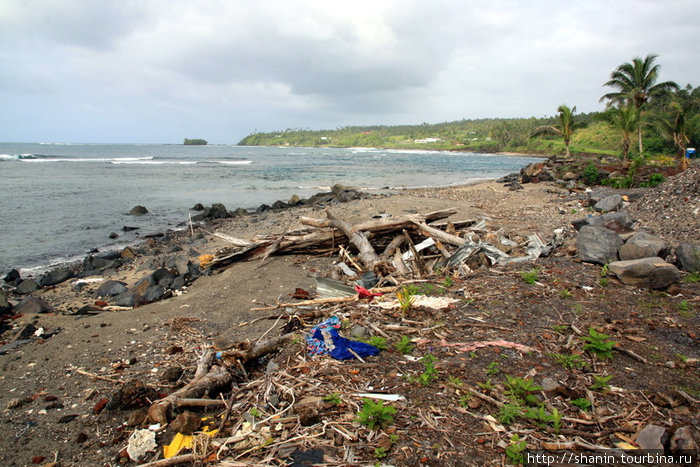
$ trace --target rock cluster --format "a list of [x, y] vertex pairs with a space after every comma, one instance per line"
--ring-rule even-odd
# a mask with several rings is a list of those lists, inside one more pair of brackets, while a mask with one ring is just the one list
[[[613, 193], [603, 197], [591, 196], [590, 202], [595, 210], [604, 213], [600, 215], [592, 215], [573, 222], [574, 227], [578, 230], [576, 243], [581, 261], [604, 265], [625, 284], [662, 290], [681, 279], [678, 267], [689, 272], [697, 272], [700, 268], [700, 244], [685, 242], [678, 244], [673, 248], [667, 239], [643, 230], [634, 231], [633, 226], [641, 225], [646, 228], [650, 225], [659, 226], [658, 218], [664, 219], [663, 213], [674, 203], [689, 203], [689, 193], [698, 190], [685, 182], [694, 175], [685, 173], [670, 179], [659, 187], [635, 197], [639, 200], [633, 209], [618, 211], [629, 197], [625, 194]], [[638, 214], [646, 211], [651, 217], [634, 222], [632, 213]], [[692, 218], [683, 224], [694, 223], [697, 234], [697, 214], [688, 213]], [[653, 203], [655, 207], [652, 213], [650, 200], [664, 198], [667, 204]], [[675, 228], [675, 224], [664, 231]]]
[[228, 211], [224, 205], [220, 203], [216, 203], [209, 207], [205, 207], [200, 202], [191, 209], [201, 213], [191, 217], [193, 221], [209, 221], [221, 218], [231, 218], [245, 216], [252, 212], [257, 213], [262, 213], [268, 211], [278, 211], [298, 206], [332, 205], [343, 202], [348, 202], [353, 200], [366, 198], [368, 195], [356, 189], [337, 184], [332, 187], [330, 192], [319, 192], [306, 199], [300, 198], [295, 194], [286, 202], [280, 200], [276, 201], [271, 205], [263, 204], [252, 210], [239, 207], [233, 211]]

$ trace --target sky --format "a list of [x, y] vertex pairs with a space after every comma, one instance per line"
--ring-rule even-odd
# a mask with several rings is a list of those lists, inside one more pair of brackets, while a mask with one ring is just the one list
[[552, 116], [561, 103], [576, 107], [578, 112], [602, 111], [601, 96], [612, 89], [602, 87], [618, 64], [657, 53], [661, 81], [672, 80], [681, 85], [700, 86], [700, 54], [697, 47], [700, 30], [700, 2], [696, 0], [588, 0], [584, 1], [498, 0], [370, 0], [0, 0], [0, 142], [179, 143], [185, 138], [203, 138], [212, 143], [233, 144], [255, 131], [276, 131], [290, 128], [329, 129], [352, 125], [437, 123], [464, 119]]

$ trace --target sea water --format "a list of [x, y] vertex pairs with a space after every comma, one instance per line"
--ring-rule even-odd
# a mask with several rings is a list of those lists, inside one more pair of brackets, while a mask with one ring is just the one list
[[[68, 144], [0, 143], [0, 273], [10, 268], [30, 270], [81, 257], [96, 247], [102, 250], [121, 247], [149, 234], [175, 228], [187, 221], [190, 208], [197, 203], [208, 205], [218, 202], [232, 210], [238, 207], [253, 208], [279, 200], [286, 201], [294, 194], [304, 198], [338, 183], [369, 191], [389, 188], [440, 186], [461, 184], [480, 179], [496, 178], [516, 171], [534, 160], [529, 157], [490, 155], [460, 152], [370, 149], [366, 148], [289, 148], [226, 146], [213, 145], [201, 146], [139, 144]], [[129, 216], [128, 212], [136, 205], [144, 205], [150, 212], [144, 216]], [[123, 232], [123, 226], [140, 227], [133, 232]], [[118, 239], [108, 239], [111, 232], [119, 233]]]

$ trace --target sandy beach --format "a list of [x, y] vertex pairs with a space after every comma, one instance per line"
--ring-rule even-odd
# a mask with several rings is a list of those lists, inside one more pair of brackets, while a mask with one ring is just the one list
[[[364, 465], [382, 462], [393, 465], [501, 465], [512, 429], [524, 435], [529, 447], [538, 447], [557, 438], [551, 427], [535, 433], [525, 421], [520, 429], [507, 425], [504, 432], [483, 418], [500, 410], [486, 401], [503, 390], [507, 376], [558, 381], [560, 392], [543, 393], [549, 408], [558, 406], [567, 419], [561, 433], [568, 440], [578, 435], [595, 445], [614, 432], [633, 436], [655, 420], [671, 433], [697, 416], [698, 381], [698, 283], [681, 282], [668, 292], [647, 292], [611, 279], [602, 287], [600, 267], [577, 260], [573, 222], [587, 213], [586, 193], [551, 183], [524, 184], [518, 191], [493, 181], [466, 186], [397, 191], [332, 206], [334, 212], [352, 225], [379, 217], [396, 217], [451, 208], [457, 212], [449, 219], [486, 221], [481, 239], [506, 238], [520, 244], [536, 233], [547, 243], [561, 227], [564, 240], [549, 257], [506, 266], [494, 266], [463, 275], [425, 277], [420, 281], [442, 287], [440, 296], [455, 299], [453, 306], [417, 308], [405, 315], [366, 307], [357, 301], [343, 306], [253, 310], [292, 301], [296, 288], [315, 294], [318, 278], [331, 277], [338, 255], [273, 255], [266, 259], [240, 262], [217, 274], [203, 275], [173, 297], [131, 309], [78, 314], [83, 306], [96, 303], [92, 294], [101, 282], [88, 283], [78, 291], [73, 279], [37, 292], [55, 311], [12, 317], [2, 339], [8, 343], [23, 326], [50, 334], [0, 354], [2, 465], [134, 465], [153, 460], [174, 435], [172, 427], [157, 430], [157, 448], [136, 462], [124, 454], [131, 434], [152, 424], [142, 418], [148, 403], [101, 408], [100, 403], [133, 379], [152, 390], [147, 399], [158, 398], [185, 384], [192, 377], [199, 355], [212, 346], [279, 336], [291, 313], [312, 315], [293, 341], [262, 362], [247, 364], [246, 373], [235, 376], [239, 388], [227, 428], [235, 430], [253, 407], [269, 416], [281, 411], [290, 395], [317, 411], [312, 421], [303, 421], [303, 411], [284, 409], [283, 423], [262, 423], [246, 448], [222, 452], [223, 465], [280, 465], [295, 452], [321, 448], [329, 465]], [[193, 231], [149, 241], [148, 250], [103, 278], [133, 284], [153, 271], [140, 265], [176, 253], [195, 261], [200, 255], [215, 254], [230, 243], [211, 232], [248, 240], [263, 235], [278, 235], [301, 228], [300, 217], [325, 218], [322, 208], [302, 207], [218, 221]], [[389, 342], [379, 356], [341, 362], [326, 357], [309, 357], [302, 341], [311, 326], [334, 314], [343, 318], [345, 336], [356, 326]], [[618, 351], [612, 360], [588, 359], [585, 367], [563, 367], [547, 355], [581, 355], [577, 331], [587, 334], [590, 327], [599, 329], [639, 358]], [[379, 434], [353, 421], [363, 404], [357, 392], [401, 393], [393, 421]], [[414, 382], [405, 375], [421, 374], [421, 361], [406, 360], [394, 345], [405, 335], [413, 340], [415, 357], [435, 355], [438, 378], [427, 386]], [[277, 406], [264, 399], [265, 368], [271, 360], [291, 378], [277, 382]], [[505, 345], [462, 353], [451, 344], [499, 340], [532, 348], [528, 354]], [[574, 411], [565, 392], [595, 400], [595, 412]], [[594, 375], [612, 375], [613, 391], [590, 393]], [[331, 407], [318, 399], [337, 392], [342, 402]], [[523, 281], [521, 273], [536, 269], [538, 276], [534, 286]], [[488, 381], [496, 388], [484, 391], [476, 384]], [[253, 450], [267, 438], [270, 448]], [[463, 384], [484, 396], [472, 396]], [[222, 409], [206, 411], [215, 418]], [[665, 405], [654, 397], [674, 401]], [[178, 375], [167, 379], [166, 370]]]

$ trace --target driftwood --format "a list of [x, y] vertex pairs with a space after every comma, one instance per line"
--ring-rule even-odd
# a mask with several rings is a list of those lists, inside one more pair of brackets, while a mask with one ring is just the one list
[[[391, 260], [397, 250], [406, 239], [401, 234], [403, 230], [419, 233], [436, 239], [447, 245], [461, 246], [466, 240], [428, 225], [428, 223], [447, 218], [457, 212], [453, 209], [438, 210], [424, 215], [413, 214], [391, 218], [380, 218], [352, 225], [327, 208], [326, 213], [327, 219], [320, 219], [301, 217], [300, 222], [315, 229], [289, 231], [277, 236], [261, 236], [251, 243], [219, 234], [215, 235], [228, 241], [237, 249], [227, 248], [216, 256], [209, 266], [209, 270], [222, 270], [239, 261], [267, 258], [270, 254], [323, 253], [331, 252], [339, 245], [348, 242], [357, 249], [359, 261], [366, 270], [370, 270]], [[387, 246], [379, 255], [375, 248], [382, 244]], [[400, 273], [404, 275], [403, 268], [399, 266]]]
[[179, 400], [186, 399], [200, 398], [209, 392], [227, 387], [231, 387], [234, 383], [233, 376], [226, 366], [214, 365], [215, 359], [219, 358], [225, 363], [235, 360], [242, 363], [259, 358], [276, 350], [294, 335], [290, 333], [280, 337], [268, 339], [250, 346], [244, 345], [242, 349], [232, 349], [217, 353], [213, 350], [209, 350], [200, 357], [194, 377], [188, 384], [164, 398], [153, 403], [148, 410], [148, 417], [155, 423], [167, 423], [170, 413], [174, 407], [182, 405]]

